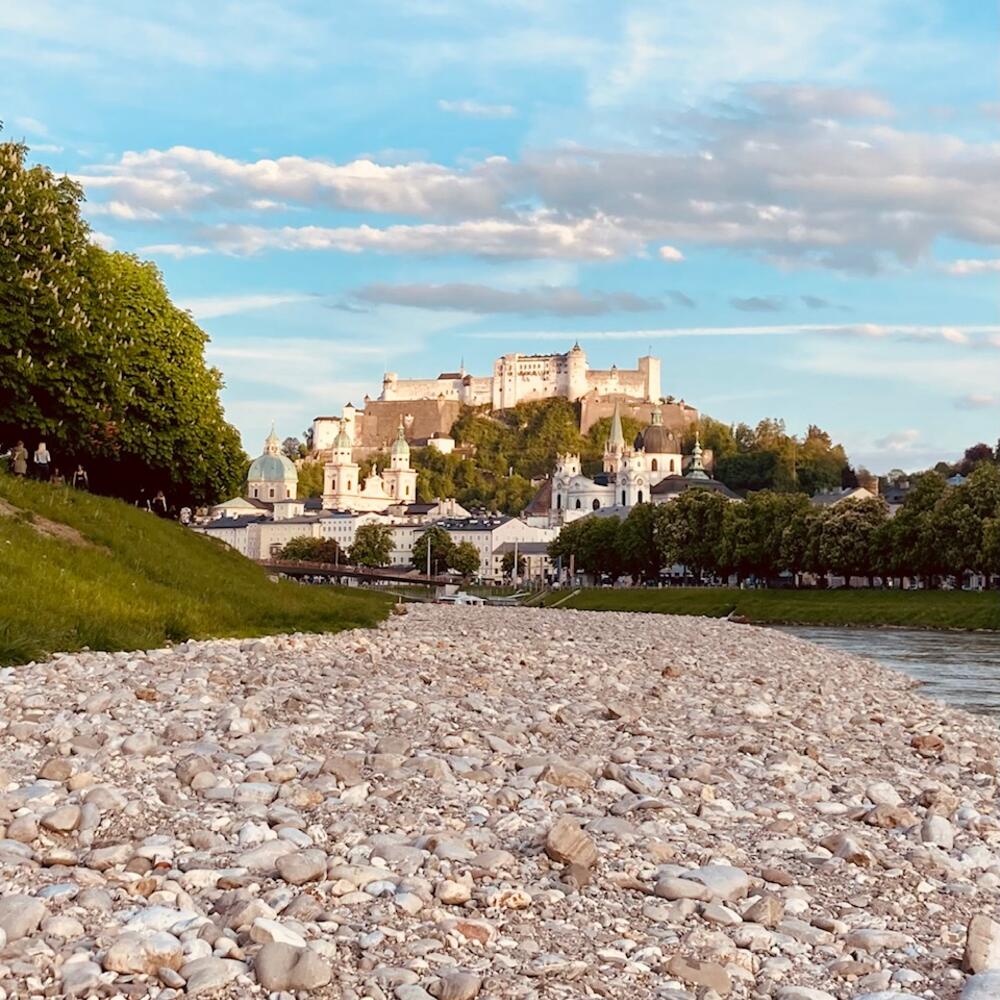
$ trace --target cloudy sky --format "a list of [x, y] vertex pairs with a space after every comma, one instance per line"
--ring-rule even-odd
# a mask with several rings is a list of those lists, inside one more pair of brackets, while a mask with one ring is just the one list
[[663, 389], [728, 422], [782, 416], [794, 431], [816, 422], [845, 442], [853, 459], [878, 470], [919, 467], [1000, 435], [1000, 107], [997, 5], [983, 0], [771, 0], [760, 4], [729, 0], [377, 0], [352, 5], [314, 1], [37, 0], [0, 5], [0, 105], [6, 136], [28, 141], [33, 157], [82, 181], [96, 240], [156, 260], [175, 299], [189, 308], [211, 336], [210, 358], [226, 374], [226, 409], [255, 454], [273, 418], [282, 434], [300, 434], [312, 417], [379, 392], [383, 370], [424, 378], [459, 364], [484, 374], [499, 353], [565, 350], [578, 338], [594, 366], [629, 366], [650, 347], [663, 359]]

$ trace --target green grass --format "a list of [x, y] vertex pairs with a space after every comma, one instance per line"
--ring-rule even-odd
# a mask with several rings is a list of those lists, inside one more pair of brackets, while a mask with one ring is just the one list
[[[0, 498], [26, 513], [16, 517], [0, 516], [0, 665], [36, 660], [56, 651], [144, 649], [193, 638], [258, 636], [288, 631], [321, 632], [374, 625], [386, 615], [393, 601], [390, 596], [366, 590], [306, 586], [287, 581], [272, 582], [260, 567], [216, 541], [114, 500], [0, 475]], [[86, 546], [39, 534], [31, 524], [42, 518], [72, 527], [93, 545]]]
[[[559, 606], [582, 610], [611, 610], [719, 617], [733, 613], [754, 622], [769, 624], [800, 624], [842, 626], [889, 626], [972, 630], [977, 629], [1000, 630], [1000, 592], [837, 590], [833, 591], [747, 590], [720, 588], [666, 588], [662, 589], [585, 589]], [[546, 605], [552, 605], [566, 596], [568, 591], [553, 591], [545, 600]]]

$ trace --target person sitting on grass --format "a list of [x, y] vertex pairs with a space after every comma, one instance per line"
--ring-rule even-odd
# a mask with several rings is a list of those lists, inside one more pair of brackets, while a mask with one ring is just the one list
[[50, 481], [52, 485], [59, 486], [65, 486], [66, 484], [65, 478], [61, 473], [57, 466], [53, 471]]

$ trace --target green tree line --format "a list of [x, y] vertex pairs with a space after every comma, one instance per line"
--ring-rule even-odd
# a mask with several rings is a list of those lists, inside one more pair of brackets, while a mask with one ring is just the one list
[[827, 575], [887, 580], [907, 577], [933, 589], [949, 581], [960, 583], [967, 572], [981, 573], [989, 578], [1000, 574], [1000, 466], [982, 462], [962, 486], [948, 486], [940, 475], [930, 472], [919, 477], [901, 509], [892, 518], [882, 499], [848, 500], [830, 507], [814, 507], [803, 494], [762, 491], [734, 503], [709, 490], [691, 489], [667, 504], [635, 506], [625, 519], [590, 516], [566, 525], [549, 547], [550, 556], [591, 575], [655, 580], [669, 566], [683, 565], [696, 580], [735, 577], [771, 583], [784, 573]]
[[27, 166], [27, 146], [0, 142], [0, 444], [8, 446], [22, 439], [30, 451], [44, 439], [56, 465], [68, 476], [79, 461], [87, 467], [92, 489], [128, 499], [163, 488], [170, 502], [213, 502], [238, 490], [247, 463], [236, 429], [226, 422], [220, 400], [221, 374], [204, 363], [206, 336], [187, 312], [172, 304], [156, 266], [129, 254], [108, 252], [92, 243], [90, 229], [80, 215], [83, 190], [67, 177], [56, 177], [46, 166]]

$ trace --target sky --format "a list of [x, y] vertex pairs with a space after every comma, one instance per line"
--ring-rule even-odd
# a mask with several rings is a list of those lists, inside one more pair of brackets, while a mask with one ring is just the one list
[[0, 114], [7, 138], [24, 139], [32, 158], [81, 181], [96, 242], [157, 262], [174, 300], [189, 309], [211, 338], [206, 355], [224, 373], [226, 411], [255, 455], [274, 420], [281, 435], [300, 436], [313, 417], [379, 394], [384, 371], [424, 378], [458, 366], [486, 375], [499, 354], [566, 351], [578, 339], [593, 367], [630, 367], [650, 349], [663, 360], [663, 390], [728, 423], [779, 417], [797, 434], [816, 423], [844, 443], [853, 462], [878, 471], [921, 468], [1000, 435], [1000, 11], [986, 0], [655, 0], [367, 0], [360, 4], [258, 0], [155, 3], [144, 0], [36, 0], [0, 5]]

